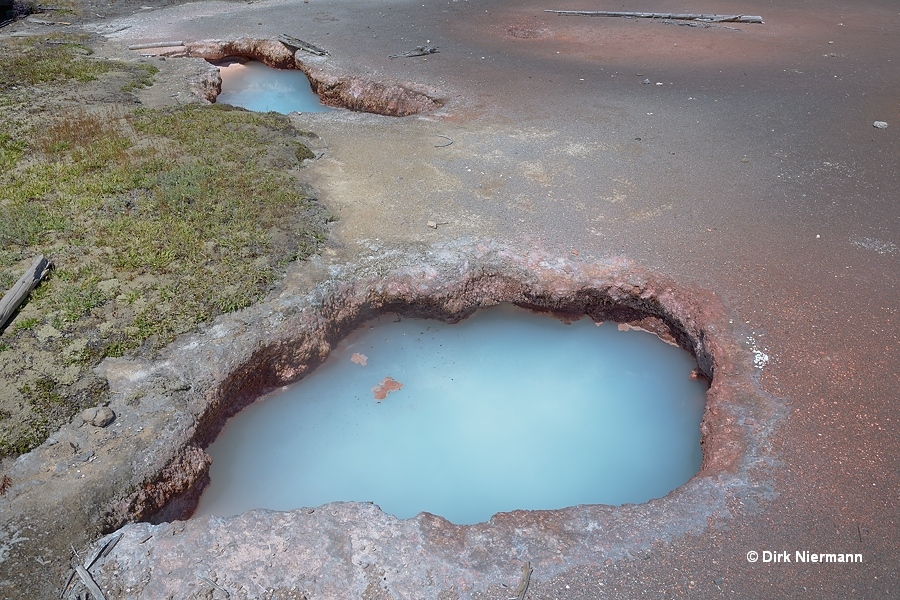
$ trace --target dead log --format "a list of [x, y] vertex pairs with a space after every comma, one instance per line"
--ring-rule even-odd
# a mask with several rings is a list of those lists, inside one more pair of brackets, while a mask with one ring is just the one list
[[605, 11], [548, 10], [543, 11], [565, 16], [619, 17], [668, 19], [675, 20], [689, 20], [715, 23], [724, 22], [763, 23], [762, 16], [704, 14], [682, 13], [638, 12]]
[[329, 52], [317, 46], [294, 37], [283, 34], [278, 35], [278, 41], [290, 48], [303, 50], [312, 54], [320, 56], [325, 56], [329, 55]]
[[182, 41], [171, 41], [167, 42], [159, 42], [145, 43], [129, 45], [127, 48], [130, 50], [136, 50], [158, 48], [163, 48], [184, 46], [186, 42]]
[[0, 301], [0, 330], [2, 330], [10, 316], [14, 313], [26, 298], [31, 291], [36, 287], [49, 271], [51, 267], [51, 262], [42, 255], [33, 262], [30, 268], [3, 297]]
[[425, 56], [436, 53], [439, 51], [437, 46], [417, 46], [415, 49], [397, 54], [391, 55], [388, 57], [391, 59], [402, 57], [412, 57]]
[[49, 21], [47, 20], [29, 16], [25, 20], [27, 23], [43, 25], [55, 25], [70, 26], [73, 24], [71, 22], [59, 21]]

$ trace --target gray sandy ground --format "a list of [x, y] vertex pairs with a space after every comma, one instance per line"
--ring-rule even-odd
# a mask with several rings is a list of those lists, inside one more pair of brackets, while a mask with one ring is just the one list
[[[568, 570], [549, 578], [535, 572], [528, 598], [682, 597], [891, 598], [900, 584], [898, 391], [900, 383], [898, 283], [900, 279], [900, 168], [900, 8], [892, 0], [764, 2], [703, 0], [628, 5], [620, 9], [762, 14], [766, 24], [700, 28], [643, 20], [560, 17], [542, 12], [544, 8], [584, 8], [577, 2], [321, 0], [306, 3], [275, 0], [250, 4], [201, 2], [97, 21], [91, 26], [117, 44], [291, 34], [330, 49], [332, 65], [374, 78], [413, 82], [433, 88], [447, 104], [434, 114], [398, 119], [357, 114], [300, 115], [295, 121], [322, 137], [324, 154], [310, 169], [320, 196], [340, 217], [330, 253], [348, 261], [368, 255], [370, 249], [477, 238], [584, 260], [623, 256], [680, 282], [715, 292], [744, 321], [745, 333], [761, 358], [757, 376], [764, 391], [785, 401], [788, 412], [772, 438], [771, 463], [760, 476], [775, 493], [767, 500], [739, 509], [740, 519], [705, 524], [642, 555]], [[862, 552], [863, 564], [750, 564], [748, 551]], [[438, 55], [392, 60], [388, 56], [427, 43], [440, 47]], [[888, 121], [888, 129], [873, 128], [873, 121]]]

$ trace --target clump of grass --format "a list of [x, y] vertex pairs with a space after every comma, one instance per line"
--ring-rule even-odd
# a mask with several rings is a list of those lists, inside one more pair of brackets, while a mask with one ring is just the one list
[[28, 330], [33, 329], [36, 325], [40, 323], [41, 319], [36, 317], [30, 317], [16, 320], [15, 325], [16, 329], [21, 330]]
[[141, 63], [135, 67], [134, 71], [137, 76], [136, 80], [125, 84], [122, 88], [124, 92], [130, 92], [149, 87], [153, 85], [155, 79], [155, 75], [159, 72], [159, 69], [153, 65], [145, 63]]
[[59, 329], [63, 329], [89, 314], [91, 310], [103, 304], [108, 299], [98, 287], [100, 280], [97, 267], [89, 264], [78, 267], [74, 270], [68, 272], [59, 270], [55, 271], [51, 284], [53, 288], [53, 293], [47, 294], [46, 304], [56, 315], [54, 326]]

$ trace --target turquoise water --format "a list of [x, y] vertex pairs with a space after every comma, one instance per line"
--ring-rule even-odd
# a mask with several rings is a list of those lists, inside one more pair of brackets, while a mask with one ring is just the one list
[[[260, 400], [235, 416], [208, 450], [212, 456], [211, 483], [202, 496], [196, 515], [234, 515], [255, 507], [281, 510], [317, 506], [333, 501], [371, 501], [402, 519], [426, 510], [460, 525], [486, 521], [496, 512], [517, 509], [555, 509], [573, 505], [638, 503], [667, 494], [699, 471], [701, 457], [699, 424], [704, 410], [706, 383], [689, 376], [697, 363], [690, 354], [642, 331], [620, 331], [613, 322], [598, 326], [586, 317], [570, 325], [509, 306], [482, 310], [459, 324], [386, 316], [363, 327], [341, 343], [322, 366], [297, 384]], [[387, 376], [403, 385], [377, 402], [373, 390]]]
[[237, 63], [219, 67], [220, 75], [222, 79], [222, 91], [215, 102], [244, 108], [257, 112], [275, 112], [286, 114], [293, 112], [322, 112], [335, 110], [321, 104], [319, 98], [312, 90], [309, 82], [303, 72], [296, 70], [281, 70], [272, 68], [258, 61], [250, 61], [243, 64]]

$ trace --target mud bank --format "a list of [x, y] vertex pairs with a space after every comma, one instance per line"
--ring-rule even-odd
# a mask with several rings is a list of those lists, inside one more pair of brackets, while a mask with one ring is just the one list
[[[216, 62], [231, 57], [241, 57], [260, 61], [273, 68], [301, 70], [308, 78], [313, 90], [325, 105], [340, 108], [389, 116], [405, 116], [432, 111], [442, 106], [442, 102], [434, 96], [436, 92], [410, 83], [384, 83], [358, 76], [339, 72], [328, 64], [326, 59], [311, 56], [301, 50], [293, 51], [279, 41], [268, 39], [240, 38], [231, 41], [210, 40], [187, 43], [184, 49], [184, 55]], [[214, 101], [218, 91], [211, 88], [205, 96], [208, 101]]]
[[[718, 299], [702, 290], [680, 289], [675, 283], [622, 260], [586, 264], [576, 258], [526, 254], [492, 243], [456, 243], [375, 252], [353, 264], [299, 264], [273, 300], [219, 319], [201, 333], [180, 340], [155, 361], [118, 359], [105, 361], [100, 370], [109, 379], [120, 435], [88, 426], [70, 428], [17, 463], [9, 493], [11, 507], [25, 507], [32, 496], [52, 491], [74, 506], [91, 497], [93, 510], [80, 518], [81, 531], [112, 532], [121, 538], [109, 554], [95, 563], [90, 572], [111, 598], [162, 597], [199, 593], [217, 586], [236, 598], [260, 597], [260, 585], [272, 597], [361, 597], [380, 588], [405, 598], [424, 590], [466, 597], [515, 580], [523, 562], [530, 561], [538, 581], [580, 566], [637, 555], [657, 542], [703, 531], [709, 522], [731, 519], [749, 499], [770, 495], [769, 487], [754, 478], [753, 470], [764, 463], [768, 438], [781, 411], [777, 404], [759, 393], [753, 381], [752, 357]], [[203, 450], [229, 417], [262, 394], [298, 379], [322, 362], [341, 337], [381, 311], [453, 321], [501, 301], [568, 318], [586, 313], [596, 320], [610, 319], [651, 329], [695, 353], [702, 371], [713, 380], [702, 425], [704, 463], [699, 474], [664, 498], [640, 505], [575, 507], [556, 511], [518, 511], [495, 515], [489, 523], [459, 527], [428, 513], [400, 521], [371, 504], [341, 503], [283, 513], [256, 510], [227, 520], [215, 517], [169, 523], [188, 514], [205, 482], [209, 462]], [[47, 473], [63, 443], [93, 457], [73, 469]], [[74, 598], [81, 588], [73, 586], [66, 597]]]

